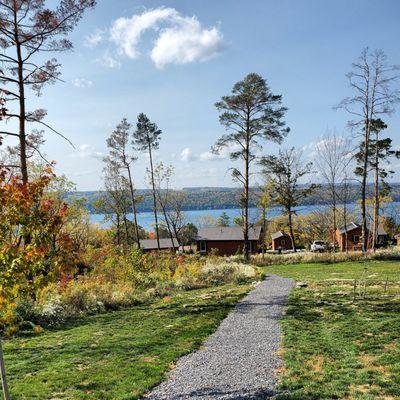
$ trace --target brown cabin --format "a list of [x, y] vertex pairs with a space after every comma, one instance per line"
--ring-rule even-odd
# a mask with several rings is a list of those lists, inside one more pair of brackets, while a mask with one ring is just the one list
[[[160, 250], [167, 250], [174, 251], [179, 249], [179, 244], [176, 238], [173, 238], [173, 242], [170, 238], [165, 238], [161, 239], [160, 237], [159, 241], [160, 245]], [[140, 240], [140, 246], [141, 250], [145, 252], [158, 251], [158, 248], [157, 239], [144, 239]]]
[[[362, 250], [362, 226], [357, 223], [352, 222], [345, 227], [341, 227], [336, 230], [336, 239], [340, 249], [343, 251], [351, 251]], [[378, 226], [378, 232], [377, 243], [382, 245], [387, 242], [388, 236], [385, 230], [380, 226]], [[372, 248], [372, 244], [371, 240], [368, 240], [368, 248]], [[367, 228], [367, 235], [370, 236], [369, 230]], [[347, 235], [347, 247], [346, 244], [346, 233]]]
[[[196, 243], [197, 247], [197, 251], [204, 255], [208, 254], [213, 250], [217, 251], [219, 255], [224, 255], [228, 256], [243, 252], [244, 244], [244, 235], [242, 227], [211, 227], [199, 229]], [[258, 253], [261, 247], [263, 238], [263, 231], [261, 227], [253, 227], [249, 229], [249, 234], [250, 252], [254, 254]]]
[[396, 241], [396, 243], [399, 247], [400, 245], [400, 233], [394, 236], [394, 237]]
[[291, 250], [292, 248], [292, 242], [290, 236], [281, 231], [276, 232], [271, 234], [272, 244], [272, 250], [274, 251], [287, 250]]

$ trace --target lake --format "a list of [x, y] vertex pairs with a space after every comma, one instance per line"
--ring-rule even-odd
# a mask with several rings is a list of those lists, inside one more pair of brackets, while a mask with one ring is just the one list
[[[191, 222], [196, 225], [199, 225], [204, 217], [210, 216], [216, 219], [224, 212], [229, 216], [232, 224], [233, 218], [241, 216], [241, 209], [214, 209], [212, 210], [191, 210], [185, 211], [187, 222]], [[137, 215], [138, 224], [147, 230], [152, 229], [154, 222], [154, 216], [152, 212], [142, 212]], [[323, 209], [329, 206], [324, 205], [309, 205], [307, 206], [301, 206], [296, 208], [296, 212], [300, 215], [303, 214], [307, 214], [314, 210]], [[110, 224], [104, 222], [104, 214], [91, 214], [91, 222], [100, 224], [103, 226], [107, 226]], [[258, 220], [260, 216], [260, 210], [256, 208], [250, 208], [250, 221], [254, 222]], [[274, 217], [282, 213], [280, 207], [276, 207], [268, 210], [268, 218]], [[400, 202], [392, 202], [392, 208], [396, 208], [400, 210]], [[355, 205], [353, 204], [348, 206], [350, 211], [354, 209]], [[397, 212], [397, 220], [400, 221], [400, 216]], [[132, 216], [131, 214], [127, 216], [132, 221]]]

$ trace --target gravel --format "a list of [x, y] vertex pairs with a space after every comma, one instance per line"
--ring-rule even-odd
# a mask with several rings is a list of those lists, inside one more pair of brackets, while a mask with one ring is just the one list
[[282, 364], [277, 352], [280, 346], [281, 332], [279, 321], [284, 311], [288, 294], [294, 285], [294, 281], [276, 276], [268, 276], [266, 280], [262, 282], [248, 295], [243, 299], [221, 324], [215, 333], [206, 340], [202, 349], [179, 359], [176, 366], [170, 374], [167, 380], [155, 388], [146, 398], [147, 400], [218, 399], [268, 399], [274, 397], [277, 383], [275, 372]]

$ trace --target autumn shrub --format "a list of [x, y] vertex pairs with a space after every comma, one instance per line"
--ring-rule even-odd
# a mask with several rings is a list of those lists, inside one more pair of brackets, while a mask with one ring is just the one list
[[16, 303], [14, 313], [16, 320], [15, 325], [22, 329], [36, 330], [39, 325], [43, 327], [61, 324], [82, 315], [98, 313], [119, 309], [146, 302], [158, 297], [162, 298], [172, 296], [179, 291], [231, 283], [240, 284], [262, 279], [262, 275], [256, 267], [244, 264], [234, 258], [213, 256], [204, 258], [197, 254], [175, 254], [170, 252], [144, 253], [135, 248], [127, 249], [116, 246], [106, 246], [99, 248], [89, 246], [79, 259], [86, 266], [84, 274], [62, 274], [56, 279], [50, 282], [38, 292], [36, 298], [20, 297]]
[[6, 333], [12, 333], [18, 330], [21, 319], [18, 309], [20, 302], [32, 300], [43, 287], [56, 280], [60, 279], [61, 275], [71, 273], [74, 268], [74, 259], [73, 244], [70, 237], [62, 230], [68, 211], [66, 204], [57, 201], [46, 193], [54, 176], [50, 168], [45, 168], [39, 177], [27, 183], [23, 183], [19, 176], [13, 174], [6, 170], [0, 170], [0, 320], [0, 328]]

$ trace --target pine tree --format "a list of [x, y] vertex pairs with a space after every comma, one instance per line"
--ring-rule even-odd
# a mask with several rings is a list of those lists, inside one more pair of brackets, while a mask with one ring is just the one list
[[155, 221], [155, 226], [157, 246], [160, 251], [158, 216], [157, 213], [157, 205], [155, 181], [154, 175], [153, 152], [159, 148], [159, 142], [162, 131], [158, 128], [156, 124], [151, 122], [147, 116], [143, 113], [138, 115], [136, 130], [134, 133], [134, 138], [133, 142], [138, 151], [147, 151], [149, 156], [150, 168], [150, 178], [152, 187], [153, 203], [153, 209]]
[[213, 147], [214, 153], [219, 153], [224, 147], [230, 151], [230, 157], [232, 161], [240, 160], [244, 162], [243, 172], [236, 168], [232, 168], [232, 177], [243, 186], [243, 190], [240, 201], [240, 205], [242, 209], [244, 241], [244, 253], [247, 261], [250, 257], [249, 228], [249, 208], [251, 169], [252, 164], [257, 158], [256, 153], [262, 149], [262, 142], [267, 140], [280, 143], [289, 131], [284, 122], [283, 118], [287, 109], [281, 105], [281, 96], [272, 93], [265, 80], [258, 74], [250, 73], [243, 80], [236, 83], [233, 87], [231, 95], [223, 96], [220, 101], [216, 103], [216, 107], [220, 113], [219, 121], [229, 132], [220, 138]]

